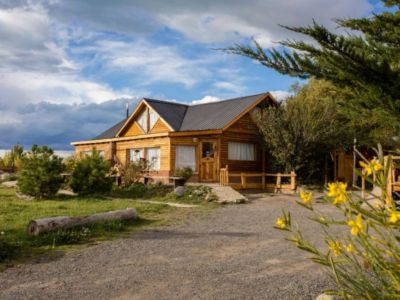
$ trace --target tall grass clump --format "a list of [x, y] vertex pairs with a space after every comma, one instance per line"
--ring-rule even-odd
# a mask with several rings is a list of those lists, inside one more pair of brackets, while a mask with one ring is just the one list
[[[301, 201], [296, 202], [304, 208], [311, 211], [313, 215], [311, 219], [322, 227], [324, 233], [325, 247], [317, 247], [303, 236], [301, 228], [294, 224], [290, 212], [283, 211], [283, 215], [277, 219], [275, 228], [290, 232], [288, 239], [300, 249], [311, 254], [311, 260], [325, 267], [336, 284], [336, 290], [325, 291], [326, 293], [336, 295], [343, 299], [400, 299], [400, 214], [392, 197], [386, 191], [386, 185], [392, 163], [390, 155], [384, 158], [380, 146], [377, 152], [377, 158], [370, 161], [365, 160], [360, 163], [363, 169], [360, 175], [377, 187], [381, 189], [380, 195], [370, 193], [364, 201], [357, 192], [349, 193], [347, 189], [347, 184], [339, 182], [330, 183], [327, 188], [327, 193], [324, 199], [325, 203], [337, 209], [342, 217], [336, 218], [324, 214], [315, 207], [312, 193], [304, 190], [300, 192]], [[344, 233], [339, 236], [333, 234], [332, 229], [337, 226], [342, 227]]]

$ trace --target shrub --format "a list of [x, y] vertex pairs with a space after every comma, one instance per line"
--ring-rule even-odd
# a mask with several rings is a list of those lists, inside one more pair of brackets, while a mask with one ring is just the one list
[[[349, 194], [346, 190], [347, 184], [338, 182], [329, 184], [327, 196], [325, 202], [340, 211], [343, 217], [339, 219], [325, 215], [314, 207], [312, 193], [305, 191], [300, 192], [301, 202], [297, 202], [303, 207], [311, 211], [315, 217], [311, 219], [321, 225], [325, 233], [326, 248], [317, 247], [304, 238], [299, 228], [293, 228], [290, 213], [283, 212], [283, 216], [278, 217], [275, 228], [288, 231], [292, 233], [289, 239], [300, 249], [312, 254], [311, 260], [322, 265], [328, 269], [332, 278], [336, 283], [337, 290], [326, 292], [339, 296], [344, 299], [400, 299], [400, 241], [399, 237], [400, 223], [400, 214], [391, 196], [386, 193], [386, 183], [390, 169], [391, 159], [384, 160], [381, 150], [378, 150], [378, 159], [362, 162], [363, 171], [360, 175], [382, 189], [380, 197], [371, 193], [366, 202], [356, 193]], [[335, 226], [343, 226], [347, 234], [336, 235], [332, 232]]]
[[72, 155], [64, 159], [63, 164], [64, 162], [66, 172], [72, 173], [75, 168], [76, 165], [78, 160], [76, 156], [74, 155]]
[[76, 193], [81, 194], [85, 194], [106, 193], [110, 191], [112, 187], [113, 178], [109, 176], [111, 167], [110, 162], [104, 160], [99, 151], [93, 149], [91, 155], [87, 155], [77, 162], [71, 176], [70, 185], [71, 189]]
[[186, 168], [179, 168], [175, 170], [174, 175], [174, 176], [179, 177], [181, 177], [184, 183], [185, 183], [191, 178], [193, 174], [193, 170], [189, 167], [184, 167]]
[[56, 194], [63, 183], [63, 179], [61, 175], [64, 169], [62, 162], [62, 159], [55, 155], [54, 156], [53, 150], [45, 146], [41, 146], [33, 145], [31, 151], [24, 156], [22, 158], [21, 172], [17, 182], [18, 187], [23, 194], [29, 195], [39, 199], [48, 198]]
[[140, 179], [142, 179], [145, 174], [147, 174], [150, 168], [150, 165], [147, 160], [142, 159], [140, 160], [131, 162], [124, 167], [121, 167], [120, 176], [121, 174], [121, 184], [124, 186], [129, 186], [133, 184], [138, 183]]

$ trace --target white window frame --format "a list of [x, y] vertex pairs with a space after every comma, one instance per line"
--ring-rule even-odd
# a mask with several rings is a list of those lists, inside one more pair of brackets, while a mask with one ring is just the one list
[[[136, 120], [139, 125], [146, 134], [149, 131], [148, 126], [148, 114], [147, 109], [144, 109], [138, 116]], [[144, 124], [141, 123], [145, 122], [144, 123]]]
[[[138, 162], [142, 159], [144, 158], [144, 149], [142, 148], [132, 148], [128, 150], [130, 151], [129, 160], [131, 162]], [[139, 153], [140, 156], [138, 158], [136, 154], [137, 153]], [[136, 152], [137, 151], [139, 152]]]
[[[228, 160], [239, 161], [256, 161], [256, 145], [253, 143], [239, 142], [235, 142], [231, 141], [233, 142], [228, 142]], [[234, 150], [233, 147], [239, 147], [239, 149]], [[244, 148], [249, 146], [249, 149]]]
[[[159, 171], [161, 167], [161, 151], [160, 147], [148, 147], [150, 148], [146, 148], [146, 158], [150, 165], [150, 170], [153, 171]], [[158, 156], [155, 156], [159, 159], [157, 159], [155, 164], [154, 165], [154, 160], [150, 157], [149, 156], [149, 150], [157, 150], [158, 152]]]
[[[196, 146], [188, 145], [176, 145], [175, 148], [175, 167], [176, 169], [181, 168], [190, 167], [193, 171], [193, 172], [197, 171], [197, 161], [196, 150]], [[184, 150], [189, 148], [191, 148], [192, 151], [193, 149], [193, 162], [180, 162], [178, 159], [180, 150]]]
[[149, 123], [148, 121], [149, 125], [149, 131], [154, 127], [158, 120], [158, 116], [151, 108], [149, 111]]

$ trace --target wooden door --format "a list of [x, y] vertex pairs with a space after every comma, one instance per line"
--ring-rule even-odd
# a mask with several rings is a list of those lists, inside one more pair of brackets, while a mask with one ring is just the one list
[[216, 181], [217, 169], [216, 170], [217, 164], [217, 151], [216, 146], [217, 144], [215, 140], [204, 140], [206, 141], [201, 141], [200, 146], [201, 144], [200, 151], [200, 181], [207, 182], [212, 182]]

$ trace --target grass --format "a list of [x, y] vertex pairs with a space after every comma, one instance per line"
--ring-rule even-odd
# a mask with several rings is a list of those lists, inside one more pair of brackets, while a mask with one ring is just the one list
[[[52, 199], [36, 201], [23, 200], [16, 197], [14, 188], [0, 187], [0, 268], [15, 262], [22, 261], [48, 251], [55, 250], [65, 251], [78, 245], [90, 244], [109, 239], [122, 236], [133, 231], [158, 225], [178, 221], [194, 209], [182, 209], [171, 207], [166, 204], [150, 204], [137, 201], [131, 198], [137, 198], [134, 193], [125, 193], [118, 198], [118, 193], [114, 193], [112, 198], [97, 196], [90, 196], [86, 197], [59, 195]], [[116, 221], [99, 223], [83, 227], [57, 231], [41, 235], [36, 237], [30, 236], [26, 233], [26, 227], [30, 220], [34, 219], [57, 216], [79, 216], [108, 211], [128, 208], [129, 207], [136, 208], [139, 217], [135, 220], [130, 222]], [[192, 203], [201, 204], [200, 208], [211, 208], [217, 205], [199, 201], [200, 196], [188, 194], [178, 199], [171, 194], [157, 195], [150, 200], [165, 202]]]

